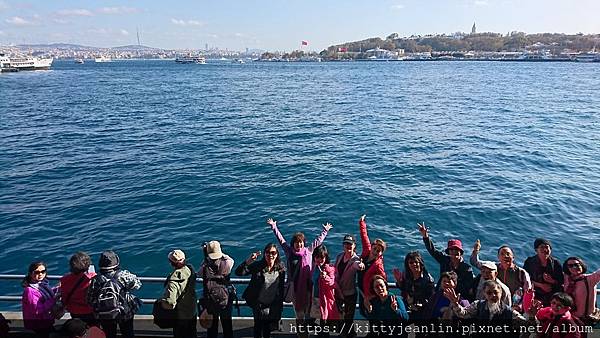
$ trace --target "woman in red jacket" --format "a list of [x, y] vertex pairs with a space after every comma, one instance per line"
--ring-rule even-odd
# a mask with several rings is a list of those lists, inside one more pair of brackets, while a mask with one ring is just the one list
[[70, 313], [72, 318], [79, 318], [91, 326], [97, 324], [93, 312], [93, 308], [87, 302], [86, 297], [89, 286], [96, 273], [88, 271], [91, 264], [91, 260], [90, 256], [83, 252], [77, 252], [71, 257], [69, 263], [71, 272], [61, 277], [60, 282], [61, 298], [66, 310]]
[[365, 222], [366, 215], [362, 215], [359, 221], [359, 227], [362, 245], [362, 249], [361, 258], [365, 266], [364, 270], [358, 272], [359, 299], [360, 311], [363, 316], [367, 317], [367, 311], [364, 311], [369, 308], [371, 298], [375, 297], [370, 288], [371, 282], [374, 276], [379, 275], [384, 277], [387, 282], [387, 277], [384, 268], [383, 253], [386, 248], [386, 244], [383, 240], [378, 238], [371, 243], [368, 236], [366, 221]]

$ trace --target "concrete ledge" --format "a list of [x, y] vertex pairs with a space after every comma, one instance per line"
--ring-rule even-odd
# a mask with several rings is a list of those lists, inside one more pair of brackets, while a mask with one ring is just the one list
[[[152, 315], [135, 315], [134, 322], [135, 336], [141, 338], [151, 338], [172, 337], [172, 329], [161, 329], [154, 325]], [[34, 333], [23, 328], [22, 312], [3, 312], [4, 316], [11, 321], [9, 337], [14, 338], [34, 338]], [[234, 317], [233, 322], [234, 336], [242, 338], [253, 338], [253, 328], [254, 322], [252, 317]], [[297, 336], [293, 330], [295, 327], [296, 323], [294, 318], [283, 318], [280, 324], [280, 330], [271, 332], [273, 336], [282, 338], [293, 337]], [[356, 336], [361, 337], [367, 336], [364, 330], [368, 327], [368, 322], [364, 320], [355, 320], [355, 327], [360, 327], [363, 331]], [[206, 330], [197, 325], [198, 337], [206, 337]], [[600, 329], [596, 329], [593, 333], [587, 335], [588, 337], [595, 338], [600, 338]], [[56, 321], [55, 326], [58, 327], [71, 317], [67, 314], [63, 319]], [[410, 333], [408, 337], [415, 337], [414, 333]], [[532, 333], [531, 337], [536, 337]], [[335, 333], [331, 336], [337, 336]]]

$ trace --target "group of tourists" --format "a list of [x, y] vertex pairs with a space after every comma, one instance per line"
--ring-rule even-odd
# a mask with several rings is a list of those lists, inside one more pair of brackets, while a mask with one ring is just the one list
[[[375, 328], [415, 324], [440, 323], [451, 325], [463, 325], [467, 319], [479, 324], [503, 323], [513, 325], [539, 325], [544, 329], [536, 334], [541, 337], [582, 337], [581, 330], [565, 332], [565, 328], [597, 324], [600, 318], [596, 303], [597, 285], [600, 281], [600, 269], [588, 274], [586, 263], [579, 257], [569, 257], [561, 264], [552, 254], [552, 244], [542, 237], [534, 241], [535, 255], [526, 259], [523, 267], [516, 266], [513, 250], [505, 244], [499, 248], [496, 262], [480, 259], [481, 242], [477, 239], [467, 264], [461, 240], [449, 239], [443, 252], [436, 247], [425, 224], [418, 224], [425, 248], [439, 265], [439, 278], [435, 283], [420, 252], [413, 251], [406, 254], [403, 269], [394, 268], [392, 272], [399, 294], [388, 291], [389, 280], [384, 265], [385, 241], [379, 238], [370, 240], [366, 220], [365, 214], [359, 218], [361, 253], [357, 254], [357, 242], [351, 233], [343, 236], [341, 252], [334, 257], [323, 243], [332, 228], [330, 223], [323, 224], [322, 230], [311, 243], [302, 232], [295, 233], [288, 239], [282, 235], [275, 220], [266, 220], [280, 245], [268, 242], [263, 251], [254, 251], [234, 269], [234, 260], [223, 252], [218, 240], [204, 244], [204, 259], [197, 271], [189, 264], [183, 251], [173, 249], [167, 257], [172, 269], [165, 281], [163, 294], [154, 305], [155, 323], [171, 327], [176, 338], [196, 337], [198, 321], [206, 329], [209, 338], [217, 337], [220, 322], [224, 338], [233, 338], [232, 315], [235, 289], [229, 280], [233, 269], [236, 276], [252, 276], [242, 296], [252, 310], [254, 321], [254, 337], [270, 337], [271, 332], [278, 329], [284, 302], [292, 302], [295, 313], [297, 334], [302, 337], [317, 332], [322, 336], [334, 331], [344, 337], [356, 336], [353, 326], [357, 304], [360, 312], [369, 322], [369, 336], [386, 336], [391, 334]], [[100, 326], [108, 338], [116, 338], [117, 326], [124, 338], [134, 337], [133, 318], [141, 303], [131, 292], [141, 287], [141, 282], [136, 276], [121, 267], [118, 255], [112, 251], [104, 251], [99, 258], [99, 274], [90, 270], [91, 260], [87, 254], [79, 252], [70, 258], [70, 273], [62, 277], [57, 287], [51, 287], [46, 278], [46, 265], [42, 262], [32, 262], [23, 283], [24, 290], [22, 302], [25, 327], [35, 331], [39, 337], [47, 337], [54, 329], [54, 321], [65, 310], [89, 327]], [[196, 298], [196, 277], [202, 278], [202, 293]], [[310, 332], [309, 327], [319, 327], [318, 331]], [[473, 268], [481, 272], [474, 277]], [[418, 336], [431, 336], [424, 331]]]

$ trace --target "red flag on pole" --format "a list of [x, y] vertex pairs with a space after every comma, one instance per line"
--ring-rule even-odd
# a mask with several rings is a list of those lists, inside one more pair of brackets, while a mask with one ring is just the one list
[[308, 41], [302, 40], [301, 43], [301, 45], [308, 45]]

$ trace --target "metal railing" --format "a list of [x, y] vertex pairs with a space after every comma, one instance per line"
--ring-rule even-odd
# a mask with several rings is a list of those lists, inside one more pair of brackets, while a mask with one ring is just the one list
[[[166, 281], [166, 277], [142, 277], [138, 276], [140, 281], [150, 283], [163, 283]], [[20, 281], [25, 277], [21, 275], [0, 274], [0, 281], [5, 280], [15, 280]], [[21, 296], [10, 296], [0, 295], [0, 302], [21, 302]], [[230, 280], [232, 284], [245, 285], [249, 284], [250, 279], [246, 278], [231, 278]], [[153, 304], [157, 299], [145, 298], [141, 298], [142, 302], [145, 304]], [[46, 277], [50, 280], [54, 280], [58, 281], [63, 276], [57, 275], [50, 275]], [[237, 300], [236, 304], [241, 305], [246, 305], [246, 301], [242, 300]], [[397, 288], [397, 286], [393, 283], [388, 283], [388, 288]], [[291, 307], [293, 303], [284, 303], [284, 306]], [[202, 279], [197, 277], [196, 281], [201, 283]], [[600, 295], [600, 290], [596, 290], [597, 294]]]
[[[150, 283], [162, 284], [166, 281], [166, 277], [146, 277], [138, 276], [141, 282]], [[22, 275], [0, 274], [0, 281], [5, 280], [11, 280], [20, 281], [25, 277]], [[0, 295], [0, 302], [20, 302], [22, 297], [20, 296], [12, 296]], [[246, 285], [250, 283], [250, 279], [244, 278], [231, 278], [230, 280], [232, 284], [237, 285]], [[53, 281], [58, 281], [63, 276], [57, 275], [48, 275], [46, 279]], [[145, 304], [152, 304], [157, 300], [150, 298], [141, 298], [141, 301]], [[246, 301], [238, 300], [236, 304], [242, 305], [246, 305]], [[196, 278], [196, 281], [201, 283], [203, 278]], [[284, 303], [284, 306], [291, 306], [291, 303]]]

